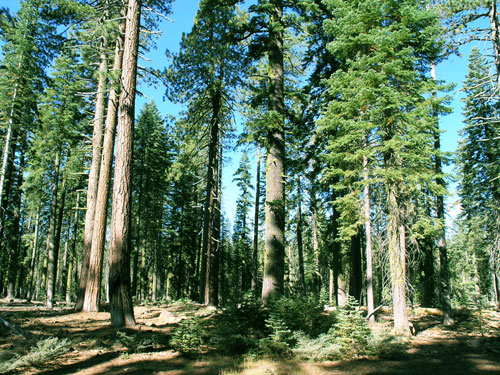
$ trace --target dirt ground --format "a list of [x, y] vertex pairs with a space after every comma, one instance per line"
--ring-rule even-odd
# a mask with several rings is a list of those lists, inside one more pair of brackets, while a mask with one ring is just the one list
[[[150, 339], [151, 346], [143, 349], [143, 353], [128, 353], [127, 348], [117, 341], [117, 330], [110, 327], [108, 313], [75, 313], [69, 308], [62, 306], [55, 309], [46, 309], [43, 305], [16, 301], [9, 303], [0, 300], [0, 316], [30, 335], [32, 341], [50, 337], [69, 338], [72, 344], [68, 353], [49, 363], [44, 364], [42, 368], [25, 368], [20, 373], [34, 375], [59, 375], [68, 374], [91, 375], [100, 374], [113, 375], [121, 374], [158, 375], [302, 375], [333, 375], [356, 374], [364, 375], [401, 374], [500, 374], [500, 312], [488, 311], [458, 314], [456, 324], [448, 329], [440, 324], [441, 314], [437, 309], [416, 308], [410, 316], [416, 334], [411, 338], [407, 355], [397, 360], [391, 360], [360, 358], [342, 361], [315, 363], [296, 360], [242, 360], [242, 358], [210, 357], [199, 359], [186, 358], [168, 348], [168, 338], [176, 324], [187, 316], [185, 306], [174, 304], [166, 306], [139, 306], [134, 309], [138, 325], [132, 330], [120, 331]], [[16, 353], [22, 353], [30, 343], [20, 335], [15, 335], [0, 324], [0, 361]], [[381, 314], [375, 330], [390, 330], [391, 324], [389, 311]], [[202, 314], [202, 307], [190, 306]]]

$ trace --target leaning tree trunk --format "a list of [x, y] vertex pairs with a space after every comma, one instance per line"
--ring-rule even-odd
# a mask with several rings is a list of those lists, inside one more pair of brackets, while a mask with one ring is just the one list
[[139, 41], [141, 6], [141, 0], [129, 0], [127, 11], [123, 57], [123, 66], [121, 79], [122, 87], [119, 103], [119, 113], [117, 129], [117, 141], [112, 206], [110, 253], [109, 288], [110, 295], [111, 323], [113, 327], [134, 326], [135, 322], [130, 287], [130, 219], [131, 209], [133, 132], [136, 88], [137, 80], [137, 64]]
[[97, 89], [93, 128], [92, 145], [92, 156], [88, 179], [87, 198], [87, 206], [85, 219], [84, 238], [82, 253], [82, 261], [79, 286], [77, 298], [75, 305], [75, 311], [81, 311], [83, 307], [86, 290], [92, 244], [96, 204], [98, 196], [98, 181], [101, 163], [101, 155], [105, 106], [107, 60], [106, 51], [107, 43], [104, 38], [101, 44], [102, 51], [101, 54], [101, 60], [99, 68], [99, 76]]
[[[99, 173], [97, 185], [97, 192], [94, 210], [94, 220], [88, 270], [87, 281], [84, 294], [83, 311], [99, 311], [102, 279], [102, 274], [108, 207], [110, 184], [111, 186], [111, 176], [117, 118], [119, 93], [120, 89], [118, 84], [112, 80], [111, 82], [106, 115], [104, 136], [100, 160]], [[123, 51], [123, 32], [124, 24], [120, 23], [115, 49], [113, 67], [113, 72], [118, 72], [122, 69]]]
[[283, 0], [273, 0], [270, 9], [271, 27], [269, 31], [268, 55], [269, 61], [269, 109], [272, 114], [272, 122], [268, 126], [267, 140], [268, 144], [266, 175], [266, 193], [265, 216], [266, 229], [264, 267], [262, 291], [262, 300], [265, 305], [272, 299], [282, 295], [284, 287], [284, 262], [285, 252], [284, 248], [285, 216], [284, 164], [285, 160], [284, 117], [285, 112], [284, 99], [284, 81], [283, 36], [282, 20], [283, 14]]

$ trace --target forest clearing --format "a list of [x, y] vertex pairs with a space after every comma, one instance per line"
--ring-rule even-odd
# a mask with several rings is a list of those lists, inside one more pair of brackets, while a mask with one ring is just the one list
[[[0, 0], [0, 323], [0, 372], [35, 374], [319, 374], [499, 374], [500, 237], [500, 3], [493, 0]], [[456, 118], [444, 133], [447, 117]]]
[[[68, 340], [67, 352], [38, 364], [19, 368], [20, 373], [34, 375], [93, 375], [97, 374], [192, 375], [293, 375], [444, 374], [500, 374], [500, 313], [491, 310], [462, 312], [457, 313], [457, 323], [452, 327], [441, 326], [442, 314], [438, 309], [415, 308], [409, 315], [414, 328], [414, 335], [409, 339], [406, 346], [391, 358], [371, 356], [355, 356], [342, 360], [316, 361], [304, 360], [292, 355], [255, 357], [239, 355], [221, 355], [206, 353], [186, 355], [174, 350], [169, 341], [179, 322], [198, 316], [210, 320], [216, 312], [200, 304], [185, 302], [174, 302], [164, 305], [136, 306], [134, 312], [138, 325], [128, 329], [116, 329], [109, 326], [109, 313], [75, 313], [71, 308], [63, 307], [48, 309], [41, 303], [27, 303], [20, 301], [9, 303], [2, 300], [0, 306], [0, 315], [32, 336], [31, 340], [39, 340], [51, 337]], [[0, 360], [5, 361], [14, 354], [21, 355], [27, 352], [26, 339], [0, 325]], [[390, 332], [392, 327], [390, 310], [386, 308], [380, 311], [377, 324], [371, 330]]]

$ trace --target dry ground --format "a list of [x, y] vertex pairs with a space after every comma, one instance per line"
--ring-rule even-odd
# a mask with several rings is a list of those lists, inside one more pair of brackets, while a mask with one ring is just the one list
[[[316, 363], [294, 360], [245, 360], [241, 358], [211, 357], [200, 359], [186, 358], [168, 348], [168, 339], [174, 326], [189, 313], [204, 314], [209, 313], [200, 306], [175, 304], [164, 306], [139, 306], [134, 309], [138, 326], [132, 330], [122, 332], [130, 334], [140, 332], [141, 337], [150, 338], [151, 346], [144, 349], [145, 353], [128, 354], [126, 348], [117, 341], [117, 330], [109, 326], [109, 313], [75, 313], [70, 309], [62, 306], [55, 309], [47, 309], [39, 304], [28, 304], [21, 301], [10, 303], [0, 300], [0, 315], [37, 339], [50, 337], [69, 338], [72, 344], [69, 352], [51, 363], [47, 363], [41, 368], [25, 368], [20, 373], [34, 375], [61, 375], [66, 374], [93, 375], [97, 374], [182, 375], [332, 375], [355, 374], [365, 375], [400, 374], [500, 374], [500, 312], [487, 311], [459, 314], [456, 325], [450, 328], [440, 325], [441, 313], [435, 309], [415, 309], [411, 316], [416, 333], [411, 339], [407, 355], [398, 360], [388, 360], [361, 358], [343, 361]], [[23, 337], [14, 335], [2, 326], [0, 330], [0, 362], [15, 353], [23, 353], [29, 344]], [[384, 311], [374, 330], [390, 330], [391, 323], [388, 311]]]

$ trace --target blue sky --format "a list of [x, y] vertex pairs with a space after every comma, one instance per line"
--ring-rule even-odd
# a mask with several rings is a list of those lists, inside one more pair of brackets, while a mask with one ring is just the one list
[[[156, 44], [156, 49], [151, 51], [146, 57], [152, 61], [141, 60], [139, 65], [148, 66], [153, 65], [159, 68], [166, 66], [168, 62], [165, 53], [166, 48], [172, 52], [178, 51], [181, 38], [183, 32], [187, 33], [191, 30], [198, 6], [198, 0], [176, 0], [172, 6], [172, 12], [169, 16], [174, 22], [163, 21], [160, 28], [162, 33]], [[442, 135], [442, 149], [452, 152], [456, 150], [459, 137], [458, 132], [462, 126], [461, 103], [460, 99], [462, 95], [460, 91], [461, 85], [467, 71], [467, 58], [471, 47], [462, 49], [463, 56], [452, 56], [446, 61], [437, 66], [437, 78], [448, 83], [454, 82], [458, 85], [451, 94], [453, 98], [453, 113], [440, 119], [440, 126], [445, 131]], [[240, 152], [232, 152], [229, 156], [230, 160], [225, 164], [223, 172], [224, 198], [224, 207], [226, 214], [232, 222], [235, 212], [235, 201], [239, 191], [232, 182], [233, 176], [241, 157]], [[163, 115], [177, 115], [181, 109], [180, 105], [168, 102], [163, 100], [164, 88], [160, 87], [149, 87], [142, 85], [138, 89], [146, 96], [137, 98], [136, 111], [137, 113], [145, 102], [149, 102], [153, 98]], [[450, 197], [448, 201], [448, 211], [451, 216], [456, 215], [457, 206], [453, 203], [457, 200], [454, 194], [455, 184], [450, 184]], [[10, 8], [12, 14], [19, 9], [19, 0], [0, 0], [0, 7]], [[452, 165], [445, 171], [452, 173]], [[249, 157], [252, 158], [254, 150], [250, 150]]]

